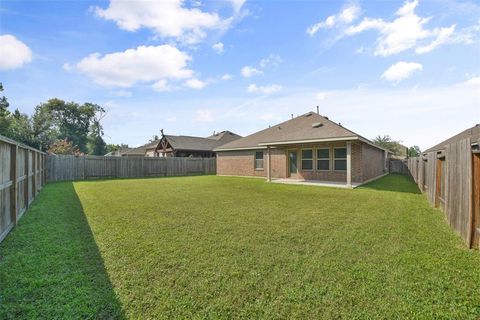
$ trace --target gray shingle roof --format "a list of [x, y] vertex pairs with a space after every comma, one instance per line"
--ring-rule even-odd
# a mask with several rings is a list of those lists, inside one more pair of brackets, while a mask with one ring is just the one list
[[363, 139], [371, 143], [370, 141], [336, 123], [331, 121], [324, 117], [314, 112], [310, 112], [292, 119], [257, 132], [245, 137], [226, 144], [216, 149], [219, 151], [227, 149], [236, 149], [257, 148], [266, 143], [276, 143], [292, 141], [318, 140], [325, 139], [345, 138], [354, 137]]
[[[241, 138], [241, 136], [227, 130], [226, 130], [205, 138], [192, 136], [185, 136], [163, 135], [175, 150], [204, 151], [213, 151], [213, 149], [231, 141]], [[150, 149], [155, 149], [162, 139], [159, 139], [121, 154], [123, 155], [134, 156], [141, 156], [145, 155], [146, 151]]]
[[480, 138], [480, 124], [476, 124], [476, 125], [470, 128], [465, 130], [458, 134], [449, 138], [449, 139], [445, 140], [438, 144], [424, 151], [425, 153], [435, 151], [439, 151], [445, 149], [446, 145], [457, 142], [459, 141], [470, 137], [473, 140], [479, 140]]

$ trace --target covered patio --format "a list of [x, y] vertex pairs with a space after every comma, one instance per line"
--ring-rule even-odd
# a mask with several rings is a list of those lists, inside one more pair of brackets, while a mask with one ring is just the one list
[[301, 185], [320, 186], [324, 187], [349, 188], [355, 188], [363, 184], [354, 182], [349, 185], [345, 182], [324, 181], [316, 180], [295, 179], [293, 178], [284, 178], [282, 179], [271, 179], [270, 181], [271, 183], [288, 184]]

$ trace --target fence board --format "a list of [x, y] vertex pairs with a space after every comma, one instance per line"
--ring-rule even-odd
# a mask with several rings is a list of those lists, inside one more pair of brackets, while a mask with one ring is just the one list
[[0, 243], [16, 224], [28, 207], [28, 202], [33, 200], [45, 181], [40, 178], [40, 173], [44, 172], [44, 167], [45, 163], [38, 160], [45, 155], [38, 150], [29, 147], [2, 136], [0, 136]]
[[[471, 222], [472, 182], [472, 152], [470, 139], [465, 139], [460, 141], [450, 144], [445, 147], [445, 159], [443, 163], [445, 167], [439, 180], [444, 182], [445, 186], [445, 203], [439, 206], [444, 212], [446, 221], [465, 242], [470, 245], [471, 234], [472, 230]], [[436, 202], [437, 192], [442, 189], [436, 187], [437, 152], [428, 152], [425, 157], [413, 158], [408, 161], [408, 168], [411, 175], [417, 183], [421, 191], [426, 193], [429, 202], [434, 206]]]
[[167, 157], [163, 158], [147, 157], [117, 157], [83, 156], [56, 155], [47, 157], [47, 181], [66, 181], [91, 179], [114, 178], [150, 177], [157, 176], [179, 176], [209, 174], [215, 174], [216, 170], [216, 158], [179, 158]]

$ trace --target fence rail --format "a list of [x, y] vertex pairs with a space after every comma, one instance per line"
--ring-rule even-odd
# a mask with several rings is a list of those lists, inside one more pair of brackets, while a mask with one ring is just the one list
[[57, 155], [47, 157], [47, 182], [58, 181], [80, 180], [110, 178], [126, 178], [143, 177], [166, 176], [177, 176], [211, 174], [215, 174], [216, 170], [216, 158], [179, 158], [167, 157], [163, 158], [153, 157], [114, 157]]
[[17, 223], [29, 206], [40, 190], [46, 182], [46, 154], [40, 151], [17, 142], [0, 135], [0, 243]]
[[[472, 161], [473, 154], [470, 139], [465, 139], [454, 143], [447, 145], [443, 151], [428, 152], [421, 157], [411, 158], [407, 160], [407, 166], [411, 175], [421, 191], [426, 193], [428, 199], [431, 204], [442, 209], [445, 213], [445, 217], [448, 223], [462, 238], [469, 247], [479, 245], [473, 243], [472, 234], [475, 230], [473, 223], [473, 206], [478, 206], [478, 202], [474, 198], [472, 190], [475, 186], [473, 186], [472, 175], [473, 170]], [[478, 184], [478, 180], [474, 183]]]

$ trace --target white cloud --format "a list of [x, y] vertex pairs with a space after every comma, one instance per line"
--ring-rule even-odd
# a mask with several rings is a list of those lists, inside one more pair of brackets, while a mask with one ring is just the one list
[[241, 73], [243, 77], [247, 78], [254, 77], [252, 76], [263, 74], [263, 72], [262, 71], [257, 69], [253, 67], [248, 66], [244, 66], [241, 70]]
[[206, 109], [201, 109], [196, 112], [195, 121], [200, 122], [213, 122], [214, 120], [214, 118], [212, 110]]
[[200, 89], [204, 88], [207, 84], [207, 83], [198, 79], [194, 78], [190, 79], [189, 79], [184, 82], [184, 86], [194, 89]]
[[284, 62], [283, 61], [279, 55], [270, 54], [269, 56], [260, 60], [259, 65], [262, 69], [267, 67], [270, 66], [277, 67], [280, 63]]
[[282, 86], [278, 85], [262, 86], [258, 86], [254, 84], [250, 84], [247, 88], [247, 91], [250, 93], [258, 93], [267, 95], [275, 93], [281, 90], [282, 88]]
[[218, 54], [223, 54], [224, 52], [224, 44], [221, 42], [217, 42], [219, 43], [216, 43], [212, 45], [212, 49]]
[[[227, 29], [234, 20], [233, 17], [223, 19], [215, 12], [206, 12], [197, 7], [189, 8], [185, 6], [185, 1], [181, 0], [139, 1], [110, 0], [109, 6], [105, 9], [98, 7], [93, 8], [96, 15], [107, 20], [115, 21], [118, 27], [124, 30], [131, 31], [136, 31], [142, 28], [147, 28], [152, 30], [158, 36], [166, 38], [174, 38], [183, 42], [191, 44], [199, 42], [207, 36], [206, 30], [219, 29]], [[243, 5], [243, 1], [232, 1], [232, 7], [236, 14]]]
[[247, 0], [230, 0], [230, 1], [235, 13], [238, 13], [246, 1]]
[[351, 23], [356, 20], [360, 16], [361, 10], [359, 6], [353, 4], [348, 6], [343, 9], [336, 15], [332, 15], [328, 17], [323, 21], [321, 21], [311, 26], [305, 31], [311, 36], [315, 35], [319, 30], [324, 29], [329, 29], [339, 25], [343, 25]]
[[170, 116], [172, 117], [168, 117], [167, 120], [166, 118], [167, 122], [174, 123], [177, 121], [177, 117], [175, 116]]
[[386, 56], [396, 54], [413, 48], [417, 54], [427, 53], [444, 44], [451, 43], [471, 43], [475, 37], [475, 26], [463, 29], [455, 34], [455, 24], [448, 27], [440, 27], [429, 29], [424, 26], [431, 20], [431, 17], [421, 17], [416, 14], [415, 10], [419, 4], [419, 0], [407, 1], [399, 8], [395, 14], [397, 17], [391, 21], [386, 21], [380, 18], [374, 19], [366, 17], [358, 24], [349, 26], [344, 32], [344, 36], [351, 36], [369, 30], [376, 30], [379, 34], [374, 52], [375, 55]]
[[166, 88], [167, 80], [175, 80], [191, 78], [193, 74], [192, 70], [188, 69], [187, 63], [191, 58], [185, 53], [170, 45], [162, 45], [158, 46], [141, 46], [134, 49], [129, 49], [122, 52], [117, 52], [103, 55], [96, 53], [89, 55], [76, 64], [76, 69], [94, 79], [95, 82], [101, 85], [108, 86], [129, 87], [140, 82], [155, 82], [153, 87], [157, 90], [163, 90]]
[[228, 74], [224, 74], [221, 78], [221, 79], [226, 81], [229, 80], [233, 79], [233, 76], [227, 73]]
[[167, 80], [163, 79], [161, 79], [152, 84], [152, 88], [156, 91], [161, 92], [171, 91], [175, 88], [169, 84]]
[[19, 68], [28, 63], [32, 61], [32, 52], [30, 48], [25, 44], [12, 35], [6, 34], [4, 35], [0, 35], [0, 70], [10, 70]]
[[421, 71], [423, 68], [422, 64], [417, 63], [400, 61], [395, 64], [391, 66], [382, 74], [382, 78], [388, 81], [397, 83], [408, 78], [417, 71]]
[[472, 86], [476, 86], [480, 87], [480, 76], [476, 77], [471, 78], [463, 83], [465, 85]]
[[241, 70], [242, 77], [249, 78], [256, 75], [260, 75], [264, 73], [264, 71], [263, 70], [269, 67], [276, 67], [281, 63], [283, 62], [282, 58], [278, 55], [274, 54], [270, 54], [269, 56], [260, 60], [258, 64], [260, 66], [256, 67], [250, 66], [244, 66]]

